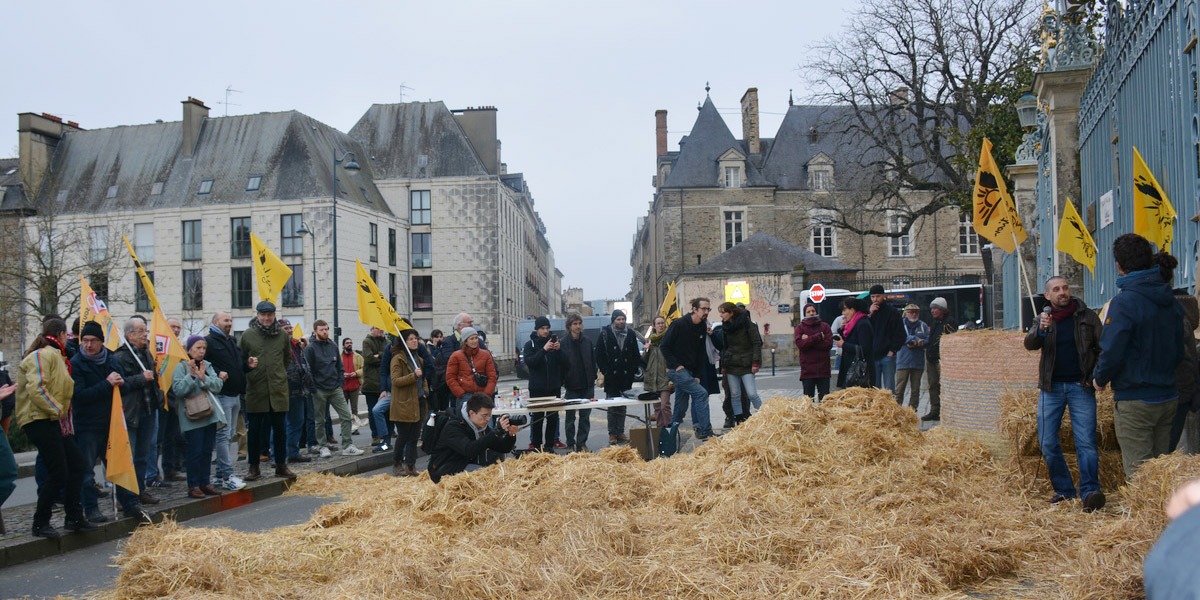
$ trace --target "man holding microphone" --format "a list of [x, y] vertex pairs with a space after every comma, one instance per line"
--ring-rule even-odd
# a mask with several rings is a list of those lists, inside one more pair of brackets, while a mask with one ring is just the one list
[[1076, 497], [1076, 488], [1061, 450], [1059, 432], [1064, 411], [1069, 409], [1080, 472], [1079, 492], [1085, 511], [1090, 512], [1103, 507], [1106, 499], [1099, 488], [1095, 391], [1092, 385], [1092, 375], [1100, 353], [1101, 324], [1096, 314], [1079, 299], [1072, 298], [1067, 280], [1059, 275], [1046, 280], [1044, 296], [1048, 304], [1023, 342], [1027, 350], [1041, 350], [1039, 367], [1038, 440], [1056, 494], [1049, 501], [1053, 504]]

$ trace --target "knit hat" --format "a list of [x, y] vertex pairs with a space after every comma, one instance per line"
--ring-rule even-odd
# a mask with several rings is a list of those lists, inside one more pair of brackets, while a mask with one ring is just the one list
[[876, 284], [870, 287], [869, 294], [873, 295], [878, 294], [884, 294], [885, 290], [883, 286], [879, 284]]
[[613, 311], [610, 318], [610, 323], [615, 321], [618, 318], [622, 318], [626, 317], [625, 313], [618, 309]]
[[936, 297], [930, 304], [930, 308], [936, 307], [940, 308], [944, 310], [948, 310], [948, 305], [946, 300], [941, 297]]
[[285, 318], [281, 318], [279, 320], [278, 318], [278, 323], [281, 327], [285, 327], [293, 325], [292, 324], [289, 319]]
[[200, 341], [205, 341], [205, 337], [198, 335], [192, 335], [187, 338], [185, 346], [187, 351], [190, 351], [194, 344]]
[[535, 330], [544, 327], [550, 327], [551, 324], [548, 318], [544, 316], [540, 316], [535, 319]]
[[461, 339], [464, 341], [470, 337], [479, 335], [479, 332], [473, 327], [465, 327], [460, 331]]
[[90, 321], [83, 324], [80, 333], [80, 338], [87, 336], [94, 336], [102, 343], [105, 339], [103, 329], [99, 323], [95, 321]]

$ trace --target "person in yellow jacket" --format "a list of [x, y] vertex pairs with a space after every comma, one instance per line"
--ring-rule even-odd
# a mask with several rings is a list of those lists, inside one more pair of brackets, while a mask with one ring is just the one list
[[75, 443], [71, 407], [74, 385], [66, 352], [66, 322], [60, 318], [50, 318], [44, 321], [42, 335], [35, 339], [21, 361], [18, 369], [15, 419], [30, 441], [35, 445], [48, 473], [46, 480], [38, 489], [38, 498], [31, 531], [34, 536], [53, 538], [62, 535], [50, 524], [51, 506], [62, 493], [66, 530], [87, 531], [97, 528], [85, 518], [81, 503], [81, 489], [86, 468], [82, 454]]

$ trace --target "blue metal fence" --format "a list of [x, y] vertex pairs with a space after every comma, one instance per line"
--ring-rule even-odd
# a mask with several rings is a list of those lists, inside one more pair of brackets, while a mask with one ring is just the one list
[[[1124, 11], [1115, 10], [1105, 21], [1105, 50], [1080, 100], [1079, 134], [1083, 216], [1092, 230], [1099, 250], [1095, 278], [1085, 278], [1084, 299], [1091, 306], [1098, 306], [1115, 296], [1116, 269], [1110, 255], [1114, 238], [1133, 230], [1132, 201], [1132, 146], [1136, 146], [1169, 196], [1178, 213], [1171, 253], [1180, 259], [1174, 287], [1189, 288], [1195, 283], [1194, 267], [1198, 249], [1196, 224], [1189, 219], [1197, 213], [1200, 183], [1200, 119], [1197, 115], [1197, 0], [1129, 0]], [[1111, 194], [1111, 223], [1107, 223], [1108, 200]]]

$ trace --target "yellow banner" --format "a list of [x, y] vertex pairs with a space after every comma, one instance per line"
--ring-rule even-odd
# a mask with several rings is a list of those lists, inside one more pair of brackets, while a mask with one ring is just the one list
[[81, 308], [80, 319], [81, 324], [93, 321], [97, 322], [103, 328], [105, 339], [105, 347], [110, 351], [115, 351], [121, 343], [121, 338], [115, 323], [103, 300], [99, 298], [81, 274], [80, 278], [81, 290], [81, 299], [80, 304]]
[[665, 318], [668, 325], [675, 319], [681, 316], [678, 304], [677, 293], [675, 282], [669, 283], [666, 295], [657, 315]]
[[189, 358], [180, 343], [169, 326], [165, 317], [160, 309], [155, 309], [150, 326], [150, 341], [154, 353], [159, 386], [164, 394], [164, 408], [166, 408], [166, 402], [165, 395], [171, 386], [175, 367], [181, 362], [185, 361]]
[[1153, 243], [1162, 251], [1169, 251], [1173, 236], [1173, 228], [1177, 214], [1165, 192], [1145, 162], [1137, 148], [1133, 147], [1134, 162], [1133, 167], [1133, 192], [1134, 232], [1144, 237]]
[[278, 304], [277, 299], [283, 288], [292, 275], [292, 270], [268, 248], [256, 234], [251, 233], [250, 238], [252, 246], [253, 261], [255, 276], [258, 282], [259, 299]]
[[973, 200], [973, 226], [978, 234], [1009, 253], [1014, 253], [1017, 245], [1026, 240], [1026, 231], [1017, 213], [1015, 205], [1007, 190], [999, 169], [992, 154], [992, 143], [985, 138], [982, 144]]
[[304, 334], [302, 328], [300, 324], [294, 324], [293, 329], [292, 336], [293, 340], [300, 340], [304, 338]]
[[134, 264], [139, 279], [147, 296], [149, 304], [152, 310], [159, 310], [160, 306], [155, 292], [153, 283], [150, 280], [142, 264], [138, 259], [127, 237], [123, 235], [122, 237]]
[[[112, 402], [107, 445], [105, 457], [106, 463], [106, 479], [134, 494], [140, 494], [140, 486], [133, 462], [131, 445], [126, 425], [121, 394], [119, 386], [112, 389]], [[173, 415], [165, 418], [175, 418]]]
[[1097, 248], [1091, 235], [1070, 198], [1067, 198], [1065, 203], [1058, 233], [1056, 249], [1068, 254], [1081, 264], [1087, 266], [1094, 276]]
[[404, 330], [415, 329], [394, 310], [393, 306], [388, 302], [362, 265], [360, 261], [356, 260], [356, 286], [360, 321], [365, 324], [398, 334]]

